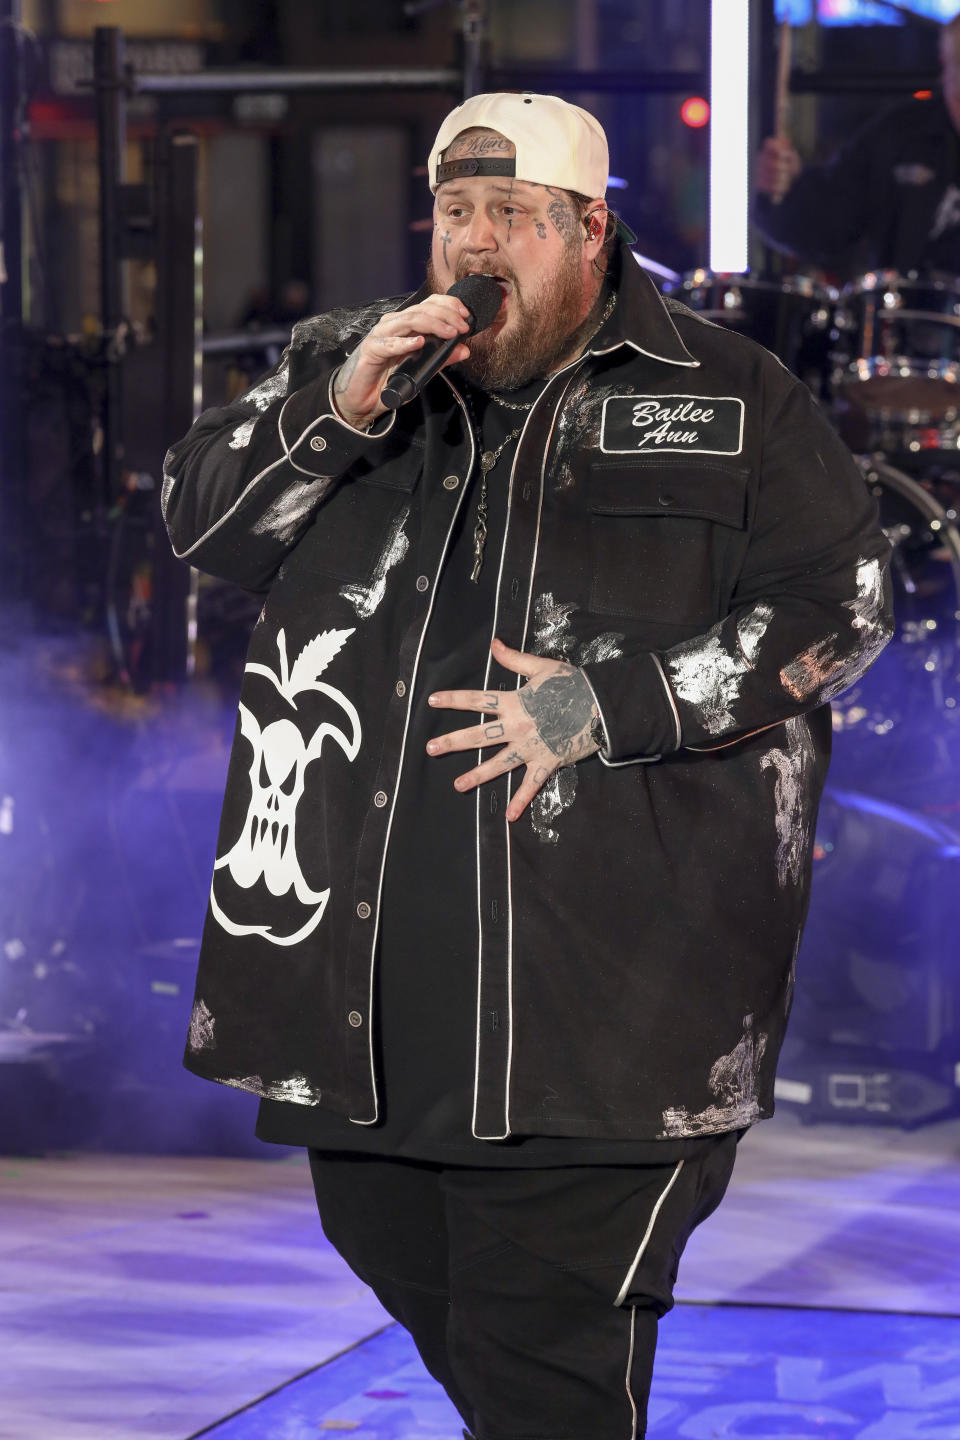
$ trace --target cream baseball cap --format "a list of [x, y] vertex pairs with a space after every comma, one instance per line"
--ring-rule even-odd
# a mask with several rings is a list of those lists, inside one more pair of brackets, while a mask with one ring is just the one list
[[[589, 199], [605, 196], [609, 171], [608, 147], [604, 130], [597, 120], [584, 109], [551, 95], [503, 92], [475, 95], [449, 113], [441, 125], [429, 157], [428, 168], [430, 188], [434, 193], [442, 181], [476, 175], [503, 175], [579, 193]], [[466, 156], [444, 163], [444, 152], [463, 130], [473, 127], [494, 129], [511, 141], [516, 149], [516, 158], [505, 159], [497, 156]]]

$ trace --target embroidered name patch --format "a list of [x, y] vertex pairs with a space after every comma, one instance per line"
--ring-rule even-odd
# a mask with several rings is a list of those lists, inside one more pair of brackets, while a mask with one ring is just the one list
[[742, 450], [745, 407], [742, 400], [732, 397], [667, 395], [663, 396], [611, 396], [603, 402], [600, 447], [604, 453], [689, 453], [738, 455]]

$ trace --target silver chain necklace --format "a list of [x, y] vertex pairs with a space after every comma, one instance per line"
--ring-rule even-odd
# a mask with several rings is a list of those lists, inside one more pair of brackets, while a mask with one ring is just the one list
[[[474, 562], [470, 577], [472, 583], [478, 583], [483, 561], [487, 533], [488, 501], [487, 475], [493, 469], [507, 445], [521, 435], [524, 426], [521, 425], [509, 433], [495, 450], [482, 451], [480, 456], [481, 488], [474, 531]], [[531, 410], [536, 401], [524, 402], [511, 402], [491, 392], [486, 392], [492, 402], [515, 411], [526, 412]], [[473, 412], [469, 397], [468, 389], [464, 387], [463, 396], [469, 418], [479, 448], [482, 443], [481, 431]], [[596, 334], [609, 317], [616, 303], [616, 292], [609, 296], [603, 312], [590, 337]]]
[[518, 411], [526, 411], [531, 410], [535, 401], [521, 403], [508, 401], [501, 396], [491, 392], [487, 392], [492, 401], [506, 408]]
[[524, 426], [520, 426], [509, 433], [495, 451], [485, 450], [480, 455], [481, 481], [481, 488], [473, 539], [474, 549], [474, 562], [470, 578], [473, 583], [478, 583], [483, 561], [487, 532], [488, 501], [487, 486], [487, 476], [496, 464], [507, 445], [521, 435]]
[[[463, 398], [480, 455], [481, 485], [473, 538], [473, 565], [470, 578], [473, 583], [478, 583], [483, 562], [485, 545], [487, 540], [488, 498], [487, 476], [497, 463], [507, 446], [521, 435], [524, 425], [518, 426], [509, 433], [495, 450], [483, 450], [481, 428], [473, 411], [468, 388], [464, 387]], [[486, 392], [492, 402], [504, 404], [509, 408], [519, 410], [531, 410], [535, 401], [522, 404], [501, 401], [496, 395]]]

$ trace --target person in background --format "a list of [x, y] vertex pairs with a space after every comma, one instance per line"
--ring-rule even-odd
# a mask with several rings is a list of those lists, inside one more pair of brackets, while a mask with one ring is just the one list
[[916, 98], [887, 110], [871, 120], [824, 165], [804, 165], [789, 138], [767, 137], [755, 165], [755, 224], [772, 246], [849, 277], [873, 269], [960, 274], [960, 15], [943, 27], [940, 36], [941, 91], [928, 98]]

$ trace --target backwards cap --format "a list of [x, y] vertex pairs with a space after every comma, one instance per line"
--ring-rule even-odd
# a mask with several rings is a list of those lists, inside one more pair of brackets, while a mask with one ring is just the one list
[[[428, 170], [431, 192], [446, 180], [479, 175], [501, 175], [572, 191], [592, 199], [605, 196], [609, 170], [608, 147], [602, 125], [585, 110], [554, 96], [525, 92], [475, 95], [450, 112], [441, 125], [429, 157]], [[468, 156], [444, 162], [444, 152], [464, 129], [479, 127], [495, 130], [513, 143], [517, 155], [508, 159], [498, 156]]]

